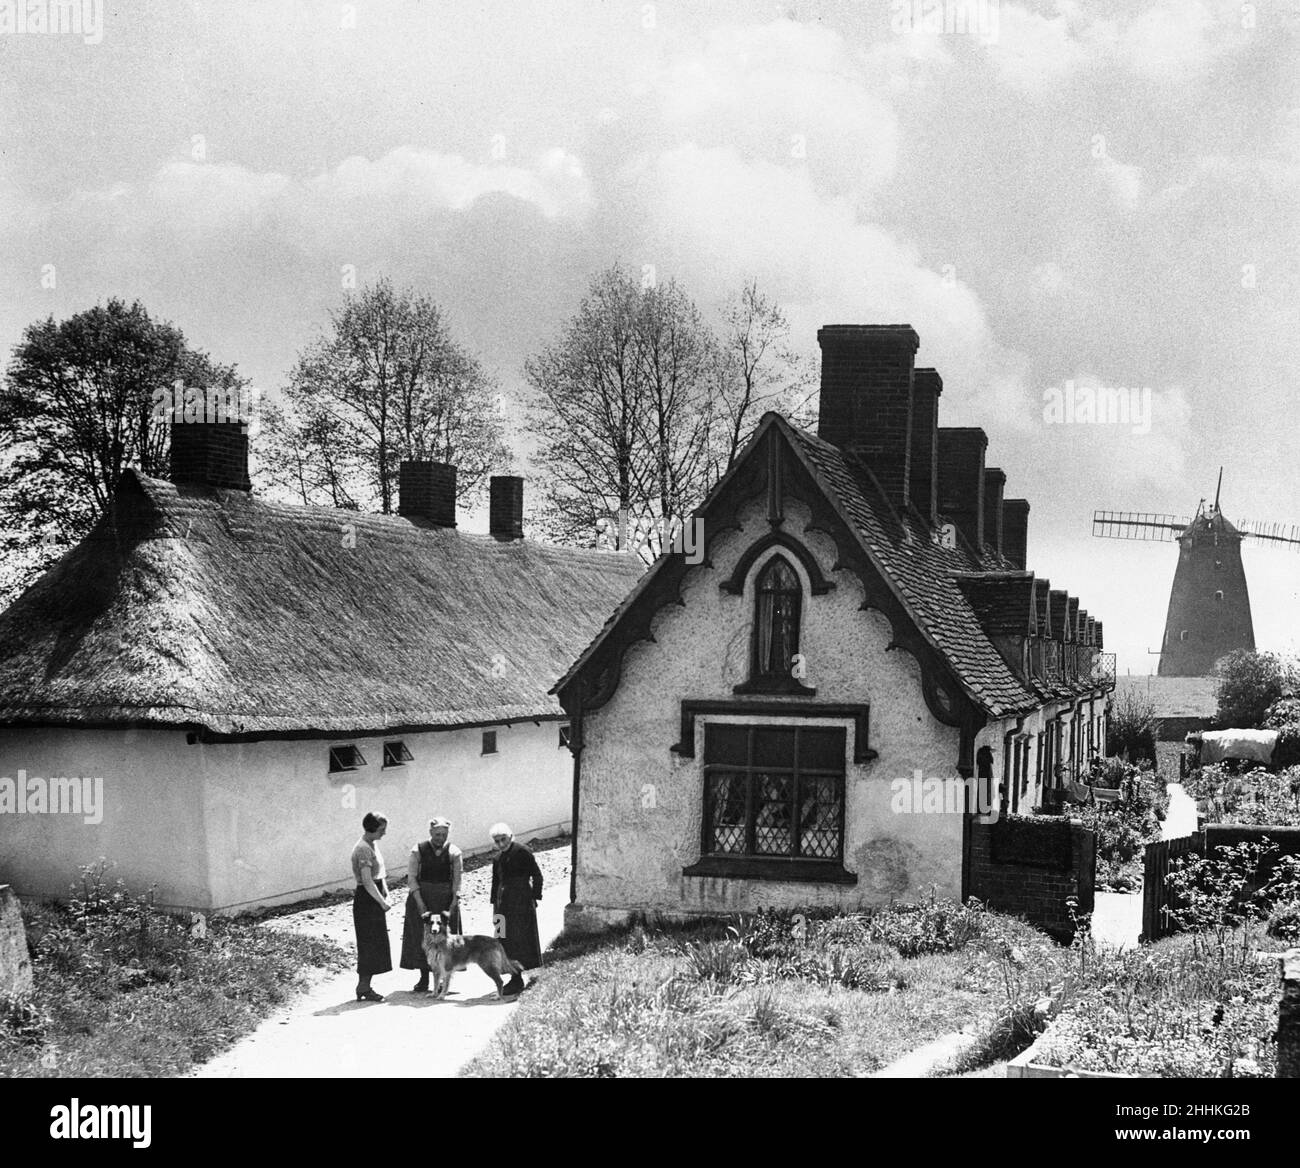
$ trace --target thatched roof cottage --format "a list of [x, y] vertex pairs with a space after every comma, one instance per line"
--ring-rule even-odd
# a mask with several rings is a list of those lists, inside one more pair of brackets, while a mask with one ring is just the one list
[[485, 846], [491, 822], [508, 819], [522, 836], [556, 830], [570, 819], [572, 767], [563, 710], [548, 689], [641, 574], [636, 557], [542, 545], [522, 538], [523, 480], [504, 476], [491, 480], [491, 533], [477, 536], [455, 528], [455, 468], [434, 463], [403, 463], [397, 516], [270, 503], [248, 492], [247, 438], [236, 424], [175, 424], [172, 482], [127, 472], [109, 512], [89, 535], [0, 616], [0, 879], [27, 895], [64, 894], [79, 865], [105, 855], [132, 884], [157, 883], [160, 903], [229, 911], [301, 898], [349, 881], [348, 853], [366, 809], [383, 808], [390, 817], [390, 864], [401, 871], [405, 854], [435, 812], [453, 819], [453, 838], [469, 851]]

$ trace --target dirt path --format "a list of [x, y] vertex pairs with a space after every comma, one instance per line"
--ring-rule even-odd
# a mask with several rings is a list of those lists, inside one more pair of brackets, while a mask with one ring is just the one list
[[[193, 1077], [356, 1077], [381, 1076], [450, 1077], [483, 1049], [516, 1008], [516, 1001], [497, 1001], [493, 982], [475, 968], [454, 975], [449, 993], [443, 1002], [410, 992], [418, 973], [399, 969], [375, 978], [374, 987], [386, 997], [382, 1004], [355, 1001], [356, 973], [331, 974], [230, 1049], [199, 1069]], [[568, 894], [569, 852], [567, 844], [537, 852], [544, 879], [544, 896], [537, 912], [543, 949], [560, 933]], [[271, 919], [264, 925], [326, 937], [353, 948], [351, 900]], [[466, 872], [461, 891], [465, 932], [492, 934], [489, 866]], [[400, 956], [404, 892], [388, 918], [394, 965]], [[398, 852], [394, 849], [388, 856], [391, 864]]]

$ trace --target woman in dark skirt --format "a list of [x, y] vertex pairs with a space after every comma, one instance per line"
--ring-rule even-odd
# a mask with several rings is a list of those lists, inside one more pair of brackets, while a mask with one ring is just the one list
[[531, 851], [513, 841], [513, 833], [507, 824], [497, 824], [490, 830], [499, 854], [494, 861], [491, 894], [494, 918], [504, 918], [496, 921], [496, 931], [508, 955], [528, 970], [541, 966], [541, 951], [535, 907], [542, 897], [542, 874]]
[[417, 993], [427, 992], [429, 987], [429, 968], [423, 946], [424, 925], [423, 916], [426, 912], [450, 914], [449, 932], [457, 935], [463, 932], [459, 904], [463, 865], [461, 850], [448, 842], [450, 821], [440, 816], [429, 821], [429, 838], [412, 848], [408, 861], [408, 895], [406, 904], [400, 964], [402, 968], [420, 970], [419, 980], [412, 990]]
[[354, 847], [351, 862], [356, 884], [353, 907], [353, 916], [357, 942], [358, 983], [356, 992], [357, 1000], [384, 1001], [383, 997], [371, 988], [371, 979], [374, 975], [391, 971], [392, 963], [386, 916], [391, 907], [387, 897], [385, 864], [376, 842], [386, 834], [388, 820], [385, 816], [370, 811], [363, 819], [363, 835]]

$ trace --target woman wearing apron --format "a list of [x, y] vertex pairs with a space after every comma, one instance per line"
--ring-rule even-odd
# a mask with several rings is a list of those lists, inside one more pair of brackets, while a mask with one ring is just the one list
[[513, 841], [513, 834], [508, 825], [501, 823], [493, 826], [490, 831], [498, 853], [494, 861], [491, 894], [496, 932], [510, 958], [519, 962], [526, 970], [541, 966], [541, 951], [535, 905], [541, 900], [543, 878], [533, 853], [527, 848]]
[[413, 990], [418, 993], [427, 992], [429, 987], [429, 969], [423, 946], [424, 923], [422, 917], [425, 912], [450, 913], [449, 932], [456, 935], [462, 932], [459, 903], [463, 866], [461, 849], [448, 843], [450, 821], [440, 816], [430, 821], [429, 840], [420, 842], [412, 849], [408, 859], [408, 895], [406, 904], [400, 965], [404, 969], [418, 969], [421, 975]]
[[383, 997], [371, 988], [371, 979], [374, 975], [390, 971], [392, 967], [386, 915], [391, 907], [387, 898], [385, 865], [377, 844], [387, 831], [387, 817], [370, 811], [363, 819], [363, 836], [354, 846], [351, 863], [356, 883], [353, 908], [354, 927], [356, 932], [358, 980], [356, 995], [358, 1000], [382, 1001]]

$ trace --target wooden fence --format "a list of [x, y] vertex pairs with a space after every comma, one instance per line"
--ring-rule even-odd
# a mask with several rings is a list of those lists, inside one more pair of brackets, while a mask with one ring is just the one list
[[1165, 880], [1174, 859], [1187, 854], [1204, 852], [1204, 834], [1200, 832], [1188, 836], [1155, 842], [1147, 845], [1144, 856], [1143, 917], [1142, 941], [1151, 942], [1176, 931], [1176, 927], [1168, 917], [1169, 895]]

